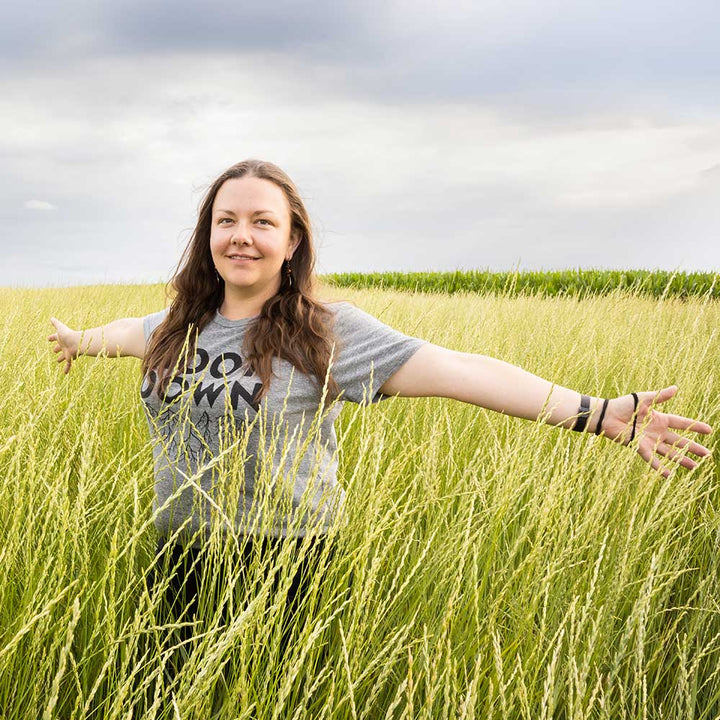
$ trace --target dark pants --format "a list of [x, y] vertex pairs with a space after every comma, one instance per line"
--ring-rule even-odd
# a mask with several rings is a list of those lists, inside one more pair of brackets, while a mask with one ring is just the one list
[[[170, 577], [170, 582], [161, 602], [159, 624], [180, 622], [187, 624], [164, 637], [166, 648], [181, 642], [185, 642], [185, 650], [175, 651], [173, 661], [168, 664], [168, 680], [172, 680], [182, 666], [185, 656], [190, 650], [190, 639], [196, 630], [191, 625], [198, 611], [198, 601], [200, 588], [208, 560], [206, 553], [199, 549], [190, 548], [183, 554], [184, 548], [178, 544], [166, 544], [165, 538], [158, 540], [157, 552], [158, 556], [156, 568], [149, 578], [149, 588], [153, 587], [160, 577]], [[286, 655], [290, 639], [290, 628], [288, 624], [297, 611], [298, 603], [306, 593], [316, 569], [316, 564], [326, 542], [325, 537], [315, 537], [308, 540], [301, 538], [275, 538], [247, 539], [244, 544], [240, 566], [244, 570], [253, 562], [253, 554], [259, 551], [262, 564], [267, 563], [266, 568], [274, 565], [273, 559], [281, 552], [283, 543], [292, 543], [290, 562], [294, 559], [302, 541], [310, 543], [305, 555], [294, 574], [287, 594], [280, 648], [282, 657]], [[218, 577], [216, 585], [217, 590], [223, 589], [223, 574], [217, 566], [215, 572]], [[277, 592], [280, 579], [276, 573], [271, 592]], [[227, 605], [223, 609], [223, 621], [228, 622]], [[240, 583], [246, 582], [246, 577], [241, 576]]]

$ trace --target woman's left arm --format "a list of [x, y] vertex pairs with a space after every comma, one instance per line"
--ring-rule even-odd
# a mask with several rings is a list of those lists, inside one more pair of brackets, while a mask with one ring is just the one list
[[[482, 355], [459, 352], [428, 343], [423, 346], [388, 379], [380, 389], [383, 394], [407, 397], [443, 397], [455, 399], [509, 415], [532, 420], [544, 417], [549, 424], [571, 429], [575, 427], [580, 413], [581, 393], [556, 385], [509, 363]], [[662, 465], [659, 456], [664, 456], [688, 469], [698, 465], [683, 450], [702, 458], [711, 452], [702, 445], [678, 435], [674, 430], [689, 430], [707, 435], [713, 430], [706, 423], [658, 411], [653, 407], [675, 396], [678, 387], [671, 386], [658, 391], [636, 393], [637, 404], [632, 394], [611, 399], [605, 404], [602, 398], [591, 397], [585, 431], [593, 432], [597, 429], [604, 404], [606, 409], [602, 421], [602, 434], [618, 443], [629, 444], [633, 433], [638, 440], [637, 451], [646, 462], [667, 477], [671, 471]]]

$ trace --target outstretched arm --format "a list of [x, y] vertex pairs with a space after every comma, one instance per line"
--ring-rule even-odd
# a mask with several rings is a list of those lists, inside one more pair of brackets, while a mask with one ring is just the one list
[[[580, 408], [581, 395], [576, 391], [556, 385], [516, 366], [490, 357], [454, 351], [428, 343], [420, 348], [407, 362], [384, 383], [381, 393], [406, 397], [430, 396], [451, 398], [517, 417], [534, 420], [543, 417], [551, 424], [568, 428], [575, 428]], [[658, 455], [667, 457], [688, 468], [695, 468], [698, 463], [681, 453], [684, 449], [700, 457], [710, 454], [708, 449], [676, 434], [673, 430], [691, 430], [704, 434], [712, 432], [710, 426], [702, 422], [657, 411], [652, 406], [666, 401], [675, 395], [677, 388], [672, 386], [659, 391], [637, 393], [637, 408], [632, 394], [609, 400], [602, 423], [602, 432], [606, 437], [628, 445], [635, 425], [639, 441], [637, 450], [643, 459], [667, 477], [670, 471], [662, 467]], [[590, 397], [590, 414], [584, 430], [591, 432], [596, 431], [604, 402], [602, 398]]]
[[52, 351], [58, 354], [57, 363], [65, 363], [64, 372], [69, 373], [73, 360], [80, 355], [98, 356], [102, 354], [111, 357], [133, 356], [143, 359], [145, 350], [145, 343], [142, 318], [127, 318], [116, 320], [106, 325], [84, 330], [73, 330], [54, 317], [50, 320], [56, 331], [48, 337], [48, 341], [56, 343]]

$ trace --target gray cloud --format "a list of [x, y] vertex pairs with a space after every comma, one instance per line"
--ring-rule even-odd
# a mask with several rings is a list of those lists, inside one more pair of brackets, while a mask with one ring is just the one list
[[350, 0], [325, 1], [309, 3], [297, 0], [278, 0], [270, 4], [222, 0], [207, 6], [190, 0], [179, 0], [173, 3], [131, 0], [120, 4], [103, 5], [102, 18], [113, 50], [128, 51], [185, 53], [189, 52], [250, 54], [260, 51], [322, 56], [340, 51], [344, 55], [367, 42], [374, 30], [376, 2], [357, 3]]
[[271, 55], [302, 82], [310, 74], [333, 93], [397, 102], [457, 101], [476, 102], [491, 100], [516, 106], [596, 108], [614, 104], [630, 107], [641, 98], [651, 97], [660, 108], [672, 103], [669, 95], [697, 108], [716, 107], [720, 60], [715, 31], [720, 24], [720, 5], [712, 0], [639, 0], [633, 3], [548, 0], [543, 3], [457, 0], [422, 4], [404, 0], [361, 2], [322, 0], [313, 3], [285, 0], [270, 4], [222, 1], [208, 6], [187, 0], [171, 3], [156, 0], [94, 3], [88, 1], [60, 5], [49, 1], [10, 7], [0, 35], [0, 51], [6, 59], [54, 61], [113, 56], [198, 54], [249, 60]]

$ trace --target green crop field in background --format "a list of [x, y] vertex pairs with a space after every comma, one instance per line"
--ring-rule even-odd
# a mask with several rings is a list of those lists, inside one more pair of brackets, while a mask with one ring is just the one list
[[604, 294], [614, 290], [622, 290], [656, 298], [668, 296], [675, 297], [699, 297], [708, 296], [716, 299], [720, 298], [720, 276], [716, 273], [691, 273], [639, 270], [576, 270], [495, 272], [478, 270], [460, 271], [450, 272], [415, 272], [345, 273], [325, 275], [325, 281], [339, 287], [391, 289], [454, 294], [461, 292], [498, 293], [507, 296], [526, 294], [569, 297]]
[[[157, 594], [146, 592], [144, 579], [154, 556], [152, 454], [139, 396], [139, 360], [82, 358], [63, 376], [47, 341], [51, 314], [79, 329], [156, 311], [165, 305], [162, 286], [97, 287], [2, 291], [0, 452], [0, 716], [5, 720], [36, 718], [408, 718], [522, 718], [526, 719], [715, 718], [720, 712], [720, 478], [712, 456], [691, 473], [679, 468], [666, 481], [629, 449], [594, 436], [572, 433], [442, 399], [391, 400], [365, 409], [347, 403], [339, 421], [339, 478], [347, 490], [346, 513], [330, 535], [334, 557], [293, 623], [291, 652], [281, 659], [276, 652], [283, 597], [272, 597], [257, 567], [227, 623], [206, 609], [193, 631], [184, 668], [170, 686], [162, 670], [170, 660], [159, 641], [170, 629], [157, 622]], [[563, 385], [602, 397], [679, 385], [667, 410], [717, 424], [720, 413], [720, 307], [710, 286], [681, 300], [671, 292], [652, 297], [637, 287], [575, 297], [542, 292], [516, 294], [519, 282], [501, 292], [469, 292], [458, 285], [451, 294], [326, 287], [326, 295], [350, 300], [395, 328], [453, 349], [496, 356]], [[232, 545], [227, 543], [216, 556], [231, 562]], [[279, 556], [274, 565], [282, 573], [288, 560]], [[352, 572], [349, 600], [342, 594]], [[700, 441], [715, 448], [715, 435]]]

